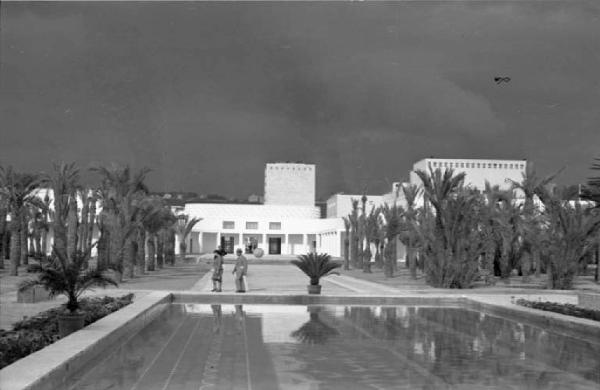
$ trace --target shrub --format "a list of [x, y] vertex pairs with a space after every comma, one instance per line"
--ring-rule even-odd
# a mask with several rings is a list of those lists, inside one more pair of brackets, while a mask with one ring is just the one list
[[598, 321], [600, 321], [600, 310], [596, 310], [584, 308], [571, 304], [562, 304], [548, 301], [544, 302], [536, 302], [523, 299], [516, 300], [516, 303], [522, 306], [541, 310], [554, 312], [566, 315]]
[[[43, 348], [59, 339], [58, 326], [58, 316], [65, 312], [65, 304], [61, 307], [55, 308], [42, 312], [37, 315], [23, 320], [16, 323], [11, 331], [7, 331], [0, 329], [0, 368], [8, 365], [26, 356]], [[86, 326], [123, 307], [131, 303], [133, 299], [134, 294], [130, 294], [120, 297], [107, 297], [85, 298], [80, 300], [80, 308], [85, 314], [85, 324]]]

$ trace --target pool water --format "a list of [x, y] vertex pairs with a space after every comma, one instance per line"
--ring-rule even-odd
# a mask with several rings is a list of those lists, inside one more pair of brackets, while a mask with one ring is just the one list
[[538, 328], [459, 307], [425, 307], [396, 306], [392, 307], [174, 304], [158, 318], [137, 334], [104, 354], [102, 358], [71, 378], [68, 385], [73, 389], [246, 389], [251, 390], [292, 389], [600, 389], [600, 344], [551, 333]]

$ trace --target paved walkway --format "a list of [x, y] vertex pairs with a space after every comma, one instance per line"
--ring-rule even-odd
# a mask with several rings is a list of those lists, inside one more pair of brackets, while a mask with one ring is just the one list
[[[332, 275], [321, 280], [322, 295], [369, 296], [440, 296], [457, 295], [475, 297], [498, 303], [509, 304], [518, 298], [525, 297], [529, 299], [570, 303], [577, 303], [577, 296], [575, 291], [562, 292], [526, 289], [503, 288], [499, 286], [488, 290], [481, 289], [467, 290], [449, 290], [417, 287], [413, 285], [399, 286], [391, 286], [346, 275]], [[212, 286], [210, 266], [212, 256], [197, 256], [193, 261], [156, 271], [120, 284], [119, 288], [98, 289], [86, 295], [122, 295], [133, 291], [138, 299], [152, 290], [189, 291], [211, 294]], [[249, 257], [248, 294], [273, 295], [306, 294], [308, 279], [299, 269], [289, 263], [289, 259], [282, 259], [278, 262], [273, 259], [258, 260]], [[0, 274], [0, 328], [7, 329], [15, 322], [66, 302], [63, 296], [49, 301], [34, 303], [16, 303], [18, 281], [34, 276], [25, 274], [18, 277], [7, 276], [4, 270]], [[234, 293], [235, 287], [232, 273], [233, 265], [233, 257], [229, 256], [224, 267], [223, 293]]]

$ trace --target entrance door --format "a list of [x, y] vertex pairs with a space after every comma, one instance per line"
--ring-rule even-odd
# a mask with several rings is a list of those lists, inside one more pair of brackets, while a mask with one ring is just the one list
[[269, 238], [269, 254], [281, 254], [281, 238]]
[[232, 236], [221, 236], [221, 246], [223, 250], [225, 250], [226, 253], [231, 254], [234, 252], [234, 237]]

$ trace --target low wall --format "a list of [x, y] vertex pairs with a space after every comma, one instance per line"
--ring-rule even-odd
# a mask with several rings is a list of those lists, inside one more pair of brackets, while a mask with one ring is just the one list
[[584, 293], [579, 293], [578, 296], [578, 305], [587, 309], [600, 310], [600, 294]]
[[0, 370], [0, 390], [54, 390], [66, 388], [65, 380], [85, 366], [121, 338], [125, 337], [140, 330], [162, 313], [171, 301], [171, 294], [167, 292], [152, 292], [127, 306], [48, 346]]

